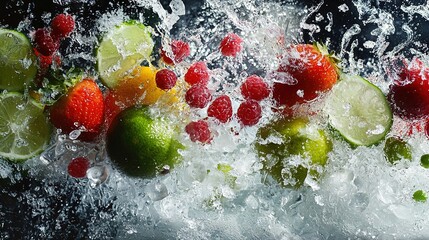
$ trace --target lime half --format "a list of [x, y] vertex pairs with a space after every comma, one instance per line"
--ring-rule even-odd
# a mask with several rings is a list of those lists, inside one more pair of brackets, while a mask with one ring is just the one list
[[360, 76], [343, 75], [340, 82], [335, 85], [330, 93], [327, 97], [324, 109], [328, 115], [330, 125], [338, 131], [347, 141], [354, 145], [361, 145], [368, 146], [377, 143], [382, 140], [391, 128], [393, 115], [385, 96], [379, 88]]
[[0, 158], [6, 158], [13, 162], [21, 162], [34, 156], [41, 152], [48, 143], [51, 133], [51, 127], [43, 112], [43, 107], [33, 100], [29, 100], [24, 98], [23, 94], [19, 93], [0, 93]]
[[16, 31], [5, 29], [0, 29], [0, 89], [11, 91], [23, 91], [26, 85], [33, 80], [37, 72], [36, 59], [29, 41], [25, 35]]
[[124, 78], [124, 76], [143, 61], [149, 59], [153, 49], [154, 43], [151, 37], [150, 28], [136, 21], [129, 21], [115, 27], [105, 35], [97, 50], [97, 65], [101, 80], [108, 88], [114, 88], [120, 80]]

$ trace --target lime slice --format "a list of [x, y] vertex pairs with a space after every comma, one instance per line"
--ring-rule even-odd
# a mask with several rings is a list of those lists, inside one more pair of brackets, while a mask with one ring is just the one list
[[0, 158], [6, 158], [13, 162], [21, 162], [34, 156], [42, 151], [49, 141], [51, 133], [51, 128], [43, 112], [43, 108], [33, 100], [26, 100], [21, 93], [0, 93]]
[[23, 91], [26, 85], [33, 80], [37, 72], [36, 59], [29, 41], [25, 35], [16, 31], [5, 29], [0, 29], [0, 89], [11, 91]]
[[135, 67], [139, 65], [144, 60], [148, 60], [152, 52], [154, 45], [154, 43], [151, 37], [150, 28], [142, 24], [135, 21], [130, 21], [117, 26], [106, 34], [100, 44], [97, 50], [97, 65], [101, 80], [107, 87], [114, 88], [123, 77]]
[[327, 97], [324, 109], [328, 115], [330, 125], [337, 130], [349, 142], [354, 145], [361, 145], [368, 146], [377, 143], [384, 138], [390, 129], [392, 122], [393, 115], [385, 96], [379, 88], [363, 78], [359, 76], [342, 75], [339, 83], [335, 85], [330, 93]]

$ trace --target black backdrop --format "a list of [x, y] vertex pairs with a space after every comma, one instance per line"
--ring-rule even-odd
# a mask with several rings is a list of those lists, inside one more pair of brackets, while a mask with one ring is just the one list
[[[25, 179], [14, 184], [8, 183], [4, 184], [0, 178], [0, 239], [17, 239], [33, 237], [35, 239], [42, 237], [57, 239], [84, 239], [94, 235], [86, 231], [90, 224], [97, 223], [101, 229], [104, 225], [97, 221], [97, 215], [93, 213], [106, 212], [114, 216], [108, 203], [98, 203], [97, 209], [93, 209], [92, 212], [76, 214], [76, 206], [80, 203], [78, 198], [70, 199], [70, 195], [66, 194], [50, 195], [46, 197], [46, 192], [38, 189], [38, 182]], [[303, 37], [306, 42], [318, 41], [325, 42], [329, 39], [331, 43], [331, 49], [338, 51], [344, 32], [356, 23], [361, 25], [362, 31], [358, 38], [365, 40], [373, 40], [377, 37], [370, 34], [377, 26], [373, 24], [361, 24], [357, 9], [351, 4], [347, 4], [350, 9], [345, 12], [339, 10], [338, 5], [350, 2], [350, 0], [343, 1], [325, 0], [318, 11], [308, 18], [307, 23], [316, 23], [316, 17], [317, 13], [324, 15], [331, 11], [334, 20], [331, 32], [324, 30], [329, 21], [325, 19], [317, 23], [322, 28], [320, 32], [311, 34], [308, 30], [303, 30]], [[2, 0], [2, 6], [0, 10], [0, 24], [9, 28], [16, 28], [25, 17], [32, 20], [34, 28], [46, 26], [41, 16], [49, 12], [54, 15], [63, 11], [63, 7], [56, 4], [51, 0]], [[407, 23], [414, 33], [414, 41], [419, 41], [424, 44], [429, 43], [429, 24], [427, 20], [418, 15], [409, 16], [400, 10], [400, 5], [424, 4], [426, 0], [399, 0], [383, 1], [371, 0], [367, 3], [393, 13], [396, 27], [396, 32], [387, 39], [391, 42], [390, 48], [405, 40], [407, 36], [401, 28], [402, 24]], [[87, 4], [83, 8], [81, 3], [74, 3], [69, 5], [69, 12], [83, 19], [84, 27], [91, 28], [98, 14], [109, 11], [117, 6], [128, 6], [125, 10], [134, 15], [137, 11], [146, 11], [148, 10], [131, 8], [128, 0], [88, 0], [92, 5]], [[48, 201], [51, 211], [43, 216], [33, 217], [30, 212], [35, 209], [28, 209], [33, 205], [20, 200], [20, 193], [31, 193], [36, 200], [40, 198]], [[51, 228], [56, 230], [44, 236], [33, 236], [41, 232], [35, 227], [41, 223], [45, 226], [50, 226], [45, 222], [49, 219], [57, 219], [61, 216], [69, 220], [61, 223], [58, 228], [53, 221]], [[195, 0], [185, 0], [190, 17], [201, 9], [203, 1]], [[110, 238], [116, 235], [113, 225], [106, 224], [104, 234], [101, 238]], [[78, 191], [78, 186], [68, 185], [66, 186], [50, 186], [54, 189], [63, 189], [62, 193]], [[301, 7], [315, 7], [321, 2], [314, 0], [297, 1]], [[356, 53], [357, 57], [364, 58], [371, 53], [364, 48], [357, 48]], [[148, 21], [157, 22], [157, 17], [147, 11]], [[168, 8], [169, 0], [161, 0], [163, 5]], [[17, 196], [12, 196], [10, 192], [15, 192]], [[423, 51], [428, 50], [423, 46]]]
[[[54, 0], [2, 0], [3, 5], [0, 9], [0, 24], [15, 28], [24, 17], [29, 17], [33, 22], [35, 28], [44, 26], [42, 18], [43, 14], [48, 12], [55, 14], [63, 11], [63, 7], [70, 7], [70, 12], [86, 21], [83, 21], [84, 27], [91, 28], [98, 14], [109, 11], [117, 6], [125, 6], [125, 10], [132, 15], [138, 12], [146, 12], [144, 16], [149, 16], [147, 22], [155, 22], [158, 18], [143, 8], [137, 9], [131, 4], [132, 0], [88, 0], [91, 4], [83, 4], [78, 0], [56, 0], [70, 3], [63, 6], [54, 3]], [[320, 26], [321, 31], [317, 33], [311, 33], [307, 30], [302, 31], [304, 40], [307, 42], [315, 41], [326, 42], [328, 39], [331, 43], [330, 50], [339, 51], [341, 40], [344, 32], [354, 24], [359, 23], [362, 31], [359, 37], [363, 40], [372, 40], [377, 37], [369, 33], [377, 27], [374, 23], [362, 24], [359, 18], [357, 9], [351, 4], [352, 0], [296, 0], [296, 5], [303, 7], [313, 7], [318, 5], [323, 2], [319, 9], [307, 19], [307, 23], [316, 23], [316, 17], [318, 13], [322, 14], [326, 18], [316, 24]], [[395, 26], [395, 34], [389, 36], [387, 40], [391, 42], [390, 49], [406, 39], [406, 34], [401, 28], [402, 24], [408, 23], [414, 34], [414, 41], [419, 41], [425, 44], [429, 42], [429, 21], [418, 15], [409, 15], [400, 10], [401, 5], [407, 6], [412, 5], [425, 4], [426, 0], [391, 0], [387, 1], [373, 0], [366, 0], [367, 4], [393, 13]], [[192, 17], [194, 13], [200, 11], [204, 1], [202, 0], [183, 0], [188, 10], [188, 17]], [[330, 23], [326, 16], [327, 12], [332, 13], [333, 20], [332, 31], [326, 31], [324, 27]], [[356, 51], [357, 57], [364, 57], [369, 51], [362, 47]], [[350, 8], [347, 12], [342, 11], [337, 7], [345, 3]], [[161, 4], [168, 10], [170, 0], [160, 0]], [[293, 0], [276, 0], [279, 2], [290, 2]], [[31, 16], [27, 13], [29, 8], [31, 11]], [[362, 44], [365, 41], [358, 41]]]

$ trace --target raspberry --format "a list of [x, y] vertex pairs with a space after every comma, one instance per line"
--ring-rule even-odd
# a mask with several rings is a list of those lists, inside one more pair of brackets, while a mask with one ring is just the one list
[[49, 31], [44, 28], [39, 28], [35, 33], [34, 37], [36, 45], [36, 48], [42, 55], [46, 56], [50, 56], [58, 50], [59, 46], [59, 42], [54, 40], [51, 36]]
[[269, 90], [268, 85], [263, 79], [258, 76], [254, 75], [248, 77], [245, 81], [241, 86], [240, 88], [241, 90], [241, 94], [247, 99], [252, 99], [258, 101], [262, 100], [269, 96], [270, 91]]
[[173, 56], [174, 59], [172, 59], [168, 56], [167, 56], [165, 51], [161, 48], [161, 57], [162, 59], [166, 64], [173, 65], [176, 63], [180, 63], [181, 62], [187, 57], [190, 55], [190, 48], [189, 44], [180, 40], [173, 40], [171, 43], [171, 48]]
[[216, 99], [212, 102], [207, 111], [208, 115], [208, 116], [213, 117], [219, 120], [220, 122], [225, 123], [229, 121], [232, 116], [232, 103], [230, 98], [226, 95], [221, 95]]
[[39, 66], [41, 70], [44, 70], [49, 68], [53, 61], [53, 57], [52, 55], [46, 56], [40, 53], [37, 49], [38, 48], [35, 48], [33, 49], [36, 56], [38, 57], [39, 61]]
[[202, 120], [201, 120], [194, 122], [190, 122], [185, 128], [186, 134], [187, 132], [189, 136], [191, 140], [191, 141], [196, 142], [198, 141], [202, 143], [208, 143], [211, 141], [212, 137], [211, 132], [209, 128], [208, 123]]
[[177, 79], [177, 77], [175, 73], [171, 70], [167, 69], [163, 69], [159, 71], [156, 74], [155, 80], [156, 80], [157, 87], [163, 90], [168, 90], [174, 87], [176, 83]]
[[211, 94], [208, 88], [204, 86], [200, 85], [196, 84], [198, 85], [194, 85], [189, 89], [188, 89], [185, 95], [185, 99], [189, 106], [197, 108], [205, 108], [211, 99]]
[[237, 111], [237, 116], [242, 123], [246, 126], [250, 126], [254, 125], [258, 122], [261, 117], [261, 113], [262, 113], [261, 107], [258, 102], [257, 102], [253, 100], [248, 100], [246, 101], [241, 103]]
[[88, 159], [84, 157], [79, 157], [71, 160], [68, 166], [68, 171], [69, 175], [75, 178], [82, 178], [86, 176], [86, 173], [90, 166], [90, 163]]
[[222, 54], [222, 55], [227, 56], [235, 57], [241, 50], [242, 49], [241, 44], [243, 41], [239, 36], [233, 33], [229, 33], [228, 35], [224, 37], [220, 44], [220, 46], [219, 48]]
[[75, 22], [72, 16], [70, 15], [63, 14], [59, 14], [53, 18], [52, 23], [51, 21], [52, 37], [55, 39], [59, 39], [57, 40], [64, 38], [70, 34], [74, 29], [75, 25]]
[[200, 61], [195, 63], [190, 66], [187, 72], [184, 77], [186, 82], [192, 85], [197, 84], [203, 85], [207, 85], [208, 82], [210, 77], [209, 74], [208, 69], [205, 63], [205, 62]]

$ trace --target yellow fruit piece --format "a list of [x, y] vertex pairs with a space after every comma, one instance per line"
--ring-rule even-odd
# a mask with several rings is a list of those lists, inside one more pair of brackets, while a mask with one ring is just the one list
[[172, 89], [167, 92], [157, 87], [155, 79], [157, 69], [153, 67], [140, 66], [135, 68], [132, 73], [123, 80], [120, 83], [114, 90], [118, 100], [127, 106], [132, 105], [138, 104], [145, 105], [151, 105], [155, 103], [162, 97], [167, 105], [179, 101], [176, 95], [177, 91], [177, 87]]

